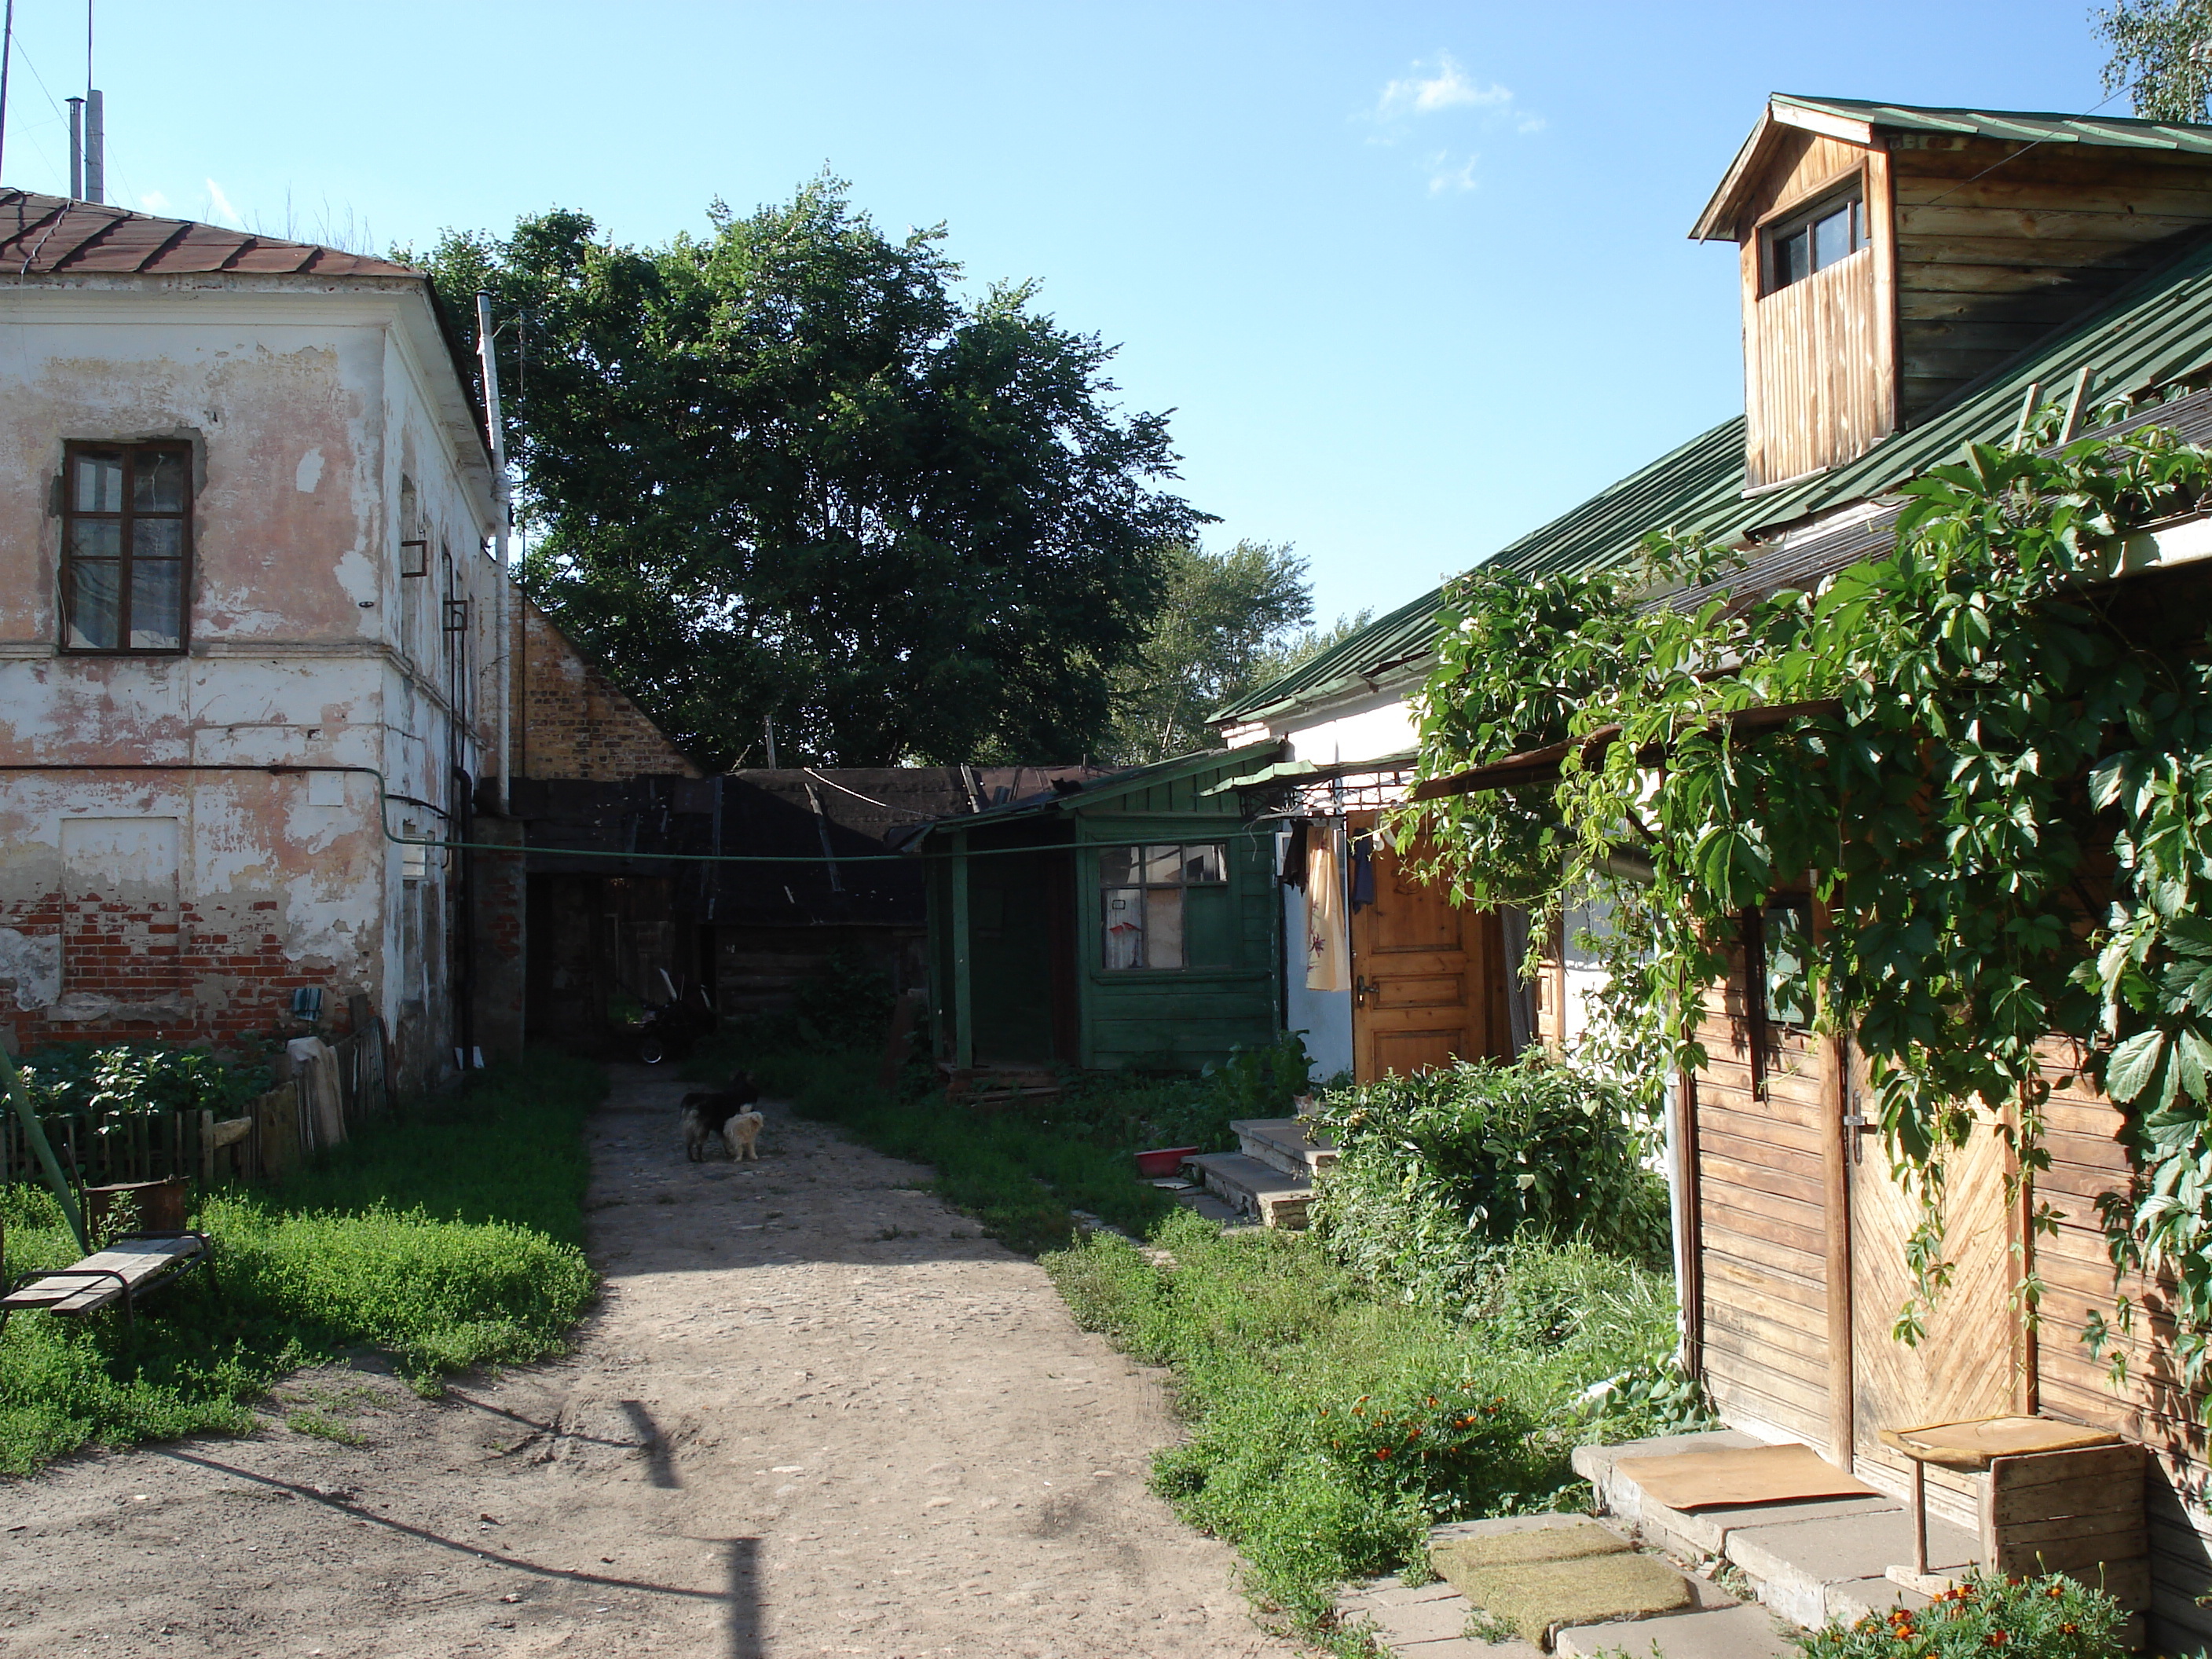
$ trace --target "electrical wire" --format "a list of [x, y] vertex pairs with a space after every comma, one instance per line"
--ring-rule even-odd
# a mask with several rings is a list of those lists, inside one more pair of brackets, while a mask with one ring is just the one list
[[[1980, 172], [1960, 182], [1924, 204], [1914, 204], [1919, 206], [1932, 206], [2045, 143], [2055, 141], [2046, 137], [2033, 140], [2019, 150], [2002, 158]], [[2070, 119], [2087, 119], [2121, 96], [2126, 88], [2111, 94], [2098, 104]]]

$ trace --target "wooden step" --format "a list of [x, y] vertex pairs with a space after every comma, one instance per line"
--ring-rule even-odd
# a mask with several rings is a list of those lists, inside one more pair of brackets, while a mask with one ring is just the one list
[[1242, 1153], [1220, 1152], [1195, 1156], [1185, 1161], [1184, 1169], [1194, 1174], [1207, 1189], [1267, 1226], [1297, 1230], [1305, 1226], [1307, 1207], [1312, 1194], [1312, 1183], [1306, 1176], [1291, 1175]]
[[1230, 1127], [1239, 1138], [1241, 1152], [1285, 1174], [1310, 1178], [1314, 1174], [1334, 1163], [1340, 1155], [1333, 1145], [1315, 1142], [1307, 1136], [1304, 1121], [1296, 1118], [1233, 1121]]

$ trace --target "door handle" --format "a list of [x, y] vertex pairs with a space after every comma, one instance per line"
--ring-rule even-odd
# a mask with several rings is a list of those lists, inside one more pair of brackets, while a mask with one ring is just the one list
[[1356, 978], [1354, 990], [1356, 1002], [1363, 1004], [1370, 995], [1379, 1002], [1380, 985], [1367, 981], [1363, 975]]

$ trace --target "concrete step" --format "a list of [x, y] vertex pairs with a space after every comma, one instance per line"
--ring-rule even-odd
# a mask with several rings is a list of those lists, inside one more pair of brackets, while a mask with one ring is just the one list
[[1287, 1175], [1309, 1177], [1337, 1161], [1338, 1151], [1330, 1144], [1316, 1142], [1308, 1138], [1303, 1121], [1297, 1118], [1233, 1121], [1229, 1127], [1238, 1137], [1242, 1153]]
[[1601, 1653], [1649, 1654], [1655, 1644], [1663, 1659], [1780, 1659], [1796, 1647], [1795, 1638], [1771, 1609], [1753, 1604], [1739, 1604], [1663, 1616], [1645, 1620], [1564, 1627], [1557, 1634], [1553, 1650], [1564, 1659], [1596, 1659]]
[[1185, 1160], [1185, 1170], [1194, 1173], [1208, 1190], [1267, 1227], [1303, 1229], [1312, 1190], [1310, 1178], [1291, 1175], [1244, 1154], [1224, 1152], [1198, 1155]]
[[1221, 1225], [1235, 1224], [1243, 1218], [1241, 1213], [1236, 1206], [1203, 1187], [1193, 1186], [1173, 1193], [1171, 1196], [1177, 1204], [1194, 1212], [1205, 1219]]

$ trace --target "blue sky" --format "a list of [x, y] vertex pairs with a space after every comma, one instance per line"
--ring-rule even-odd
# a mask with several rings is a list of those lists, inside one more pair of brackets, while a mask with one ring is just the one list
[[[497, 229], [554, 204], [586, 211], [625, 241], [698, 228], [715, 196], [740, 210], [783, 197], [826, 164], [886, 228], [944, 222], [972, 280], [1037, 278], [1046, 309], [1122, 347], [1115, 371], [1129, 405], [1171, 410], [1187, 495], [1222, 520], [1209, 535], [1292, 542], [1310, 562], [1322, 613], [1397, 605], [1742, 405], [1735, 276], [1729, 252], [1689, 244], [1684, 234], [1771, 89], [1995, 107], [2085, 111], [2103, 97], [2087, 0], [1860, 0], [1848, 12], [1799, 5], [1135, 3], [509, 4], [386, 0], [374, 7], [100, 0], [98, 79], [107, 98], [112, 199], [313, 240], [424, 244], [446, 225]], [[15, 0], [19, 46], [6, 141], [6, 183], [50, 191], [65, 181], [66, 131], [53, 104], [83, 83], [83, 0]]]

